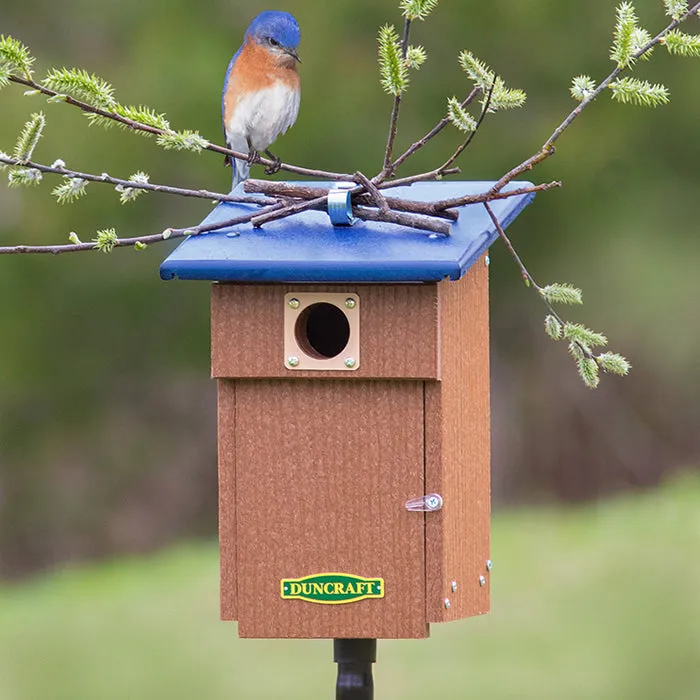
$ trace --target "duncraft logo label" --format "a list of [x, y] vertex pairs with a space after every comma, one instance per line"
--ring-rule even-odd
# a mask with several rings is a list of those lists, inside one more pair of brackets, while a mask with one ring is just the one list
[[281, 579], [281, 598], [286, 599], [297, 599], [320, 604], [340, 604], [356, 602], [368, 598], [384, 598], [384, 582], [382, 578], [367, 578], [345, 573], [321, 573], [297, 579]]

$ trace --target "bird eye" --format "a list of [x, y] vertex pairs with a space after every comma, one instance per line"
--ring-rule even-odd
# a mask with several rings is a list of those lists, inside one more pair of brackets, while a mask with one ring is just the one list
[[271, 45], [276, 47], [280, 45], [278, 41], [275, 39], [271, 37], [268, 40]]

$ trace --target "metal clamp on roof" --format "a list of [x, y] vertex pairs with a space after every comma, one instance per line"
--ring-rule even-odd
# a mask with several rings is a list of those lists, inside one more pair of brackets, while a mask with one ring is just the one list
[[353, 216], [350, 190], [355, 186], [354, 183], [342, 182], [344, 183], [337, 183], [333, 188], [329, 190], [327, 201], [328, 201], [328, 214], [333, 225], [338, 226], [352, 226], [358, 219]]

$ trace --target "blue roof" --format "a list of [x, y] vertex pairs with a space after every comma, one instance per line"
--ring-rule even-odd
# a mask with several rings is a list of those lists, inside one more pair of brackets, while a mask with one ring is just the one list
[[[161, 279], [174, 279], [249, 282], [425, 282], [460, 278], [499, 236], [483, 204], [472, 204], [460, 208], [459, 220], [453, 224], [450, 236], [432, 235], [427, 232], [386, 223], [359, 221], [352, 226], [332, 226], [327, 212], [313, 211], [268, 223], [258, 229], [246, 224], [189, 237], [175, 249], [160, 267]], [[383, 190], [386, 195], [421, 201], [430, 201], [486, 191], [495, 183], [450, 181], [422, 183]], [[503, 228], [507, 227], [535, 196], [531, 193], [490, 202], [491, 206]], [[246, 213], [258, 205], [220, 203], [205, 220], [206, 224], [226, 221]], [[503, 191], [529, 185], [524, 182], [512, 182]]]

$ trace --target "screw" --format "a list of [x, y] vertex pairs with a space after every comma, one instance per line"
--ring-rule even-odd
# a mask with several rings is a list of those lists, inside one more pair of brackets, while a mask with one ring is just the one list
[[485, 258], [485, 265], [488, 267], [490, 264], [490, 256], [487, 255]]
[[452, 581], [451, 586], [452, 591], [455, 592], [457, 591], [457, 583], [456, 581]]
[[486, 563], [486, 567], [487, 571], [491, 571], [493, 567], [492, 561], [491, 560], [487, 560]]
[[485, 586], [486, 582], [486, 580], [484, 576], [480, 576], [479, 579], [479, 584], [481, 587]]
[[352, 368], [356, 366], [356, 361], [353, 357], [349, 357], [344, 360], [345, 367]]
[[426, 504], [427, 506], [430, 510], [434, 510], [438, 508], [440, 504], [440, 499], [436, 496], [431, 496], [426, 500]]
[[349, 309], [354, 309], [356, 306], [356, 300], [350, 297], [347, 297], [345, 301], [345, 307]]
[[451, 605], [450, 599], [449, 598], [445, 598], [444, 601], [444, 607], [447, 609], [449, 609]]
[[289, 356], [287, 359], [287, 364], [292, 367], [294, 367], [298, 366], [300, 361], [298, 357], [294, 356]]
[[288, 302], [289, 307], [293, 309], [298, 309], [300, 305], [300, 301], [296, 298], [291, 298]]

